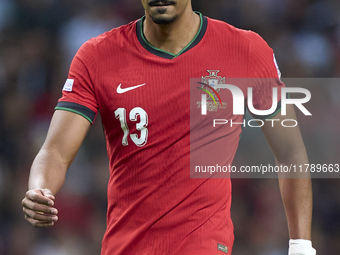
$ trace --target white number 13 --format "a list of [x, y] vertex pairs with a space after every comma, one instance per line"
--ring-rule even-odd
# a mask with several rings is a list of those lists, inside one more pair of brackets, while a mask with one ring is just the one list
[[[148, 133], [148, 129], [146, 128], [148, 124], [148, 116], [144, 109], [140, 108], [141, 107], [136, 107], [131, 110], [129, 115], [129, 119], [132, 121], [137, 121], [138, 116], [140, 117], [140, 121], [136, 124], [136, 129], [141, 132], [140, 133], [140, 137], [138, 137], [138, 134], [130, 134], [131, 139], [136, 145], [140, 147], [144, 146], [147, 142]], [[128, 145], [128, 141], [129, 129], [127, 123], [126, 115], [126, 111], [125, 108], [118, 108], [115, 112], [115, 117], [120, 120], [121, 126], [122, 129], [124, 133], [122, 141], [123, 146], [127, 146]]]

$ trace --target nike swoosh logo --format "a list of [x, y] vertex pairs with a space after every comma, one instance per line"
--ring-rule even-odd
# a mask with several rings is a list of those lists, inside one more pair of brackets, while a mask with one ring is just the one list
[[124, 93], [129, 91], [140, 87], [146, 85], [146, 83], [142, 84], [136, 86], [125, 88], [121, 88], [121, 84], [119, 84], [119, 86], [117, 88], [117, 93], [120, 94]]

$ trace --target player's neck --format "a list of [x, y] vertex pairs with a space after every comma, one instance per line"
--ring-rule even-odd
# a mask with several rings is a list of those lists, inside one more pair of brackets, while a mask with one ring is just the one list
[[196, 35], [199, 29], [200, 23], [200, 17], [195, 13], [191, 10], [184, 13], [176, 19], [173, 23], [165, 25], [158, 25], [154, 23], [150, 17], [146, 17], [143, 27], [143, 31], [146, 38], [149, 43], [155, 47], [173, 54], [177, 54], [191, 42]]

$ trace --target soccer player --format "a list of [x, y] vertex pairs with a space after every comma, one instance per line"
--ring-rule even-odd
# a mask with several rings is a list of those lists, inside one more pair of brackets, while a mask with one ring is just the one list
[[[231, 193], [231, 182], [229, 178], [190, 178], [190, 78], [206, 76], [210, 70], [210, 76], [253, 78], [279, 78], [272, 51], [259, 35], [253, 32], [240, 30], [220, 21], [211, 19], [192, 11], [191, 0], [141, 0], [145, 11], [145, 17], [91, 39], [80, 48], [71, 65], [68, 78], [63, 88], [63, 95], [57, 105], [45, 142], [32, 164], [28, 190], [22, 202], [24, 215], [28, 222], [37, 227], [51, 227], [58, 219], [54, 202], [55, 196], [63, 184], [65, 175], [97, 113], [101, 112], [110, 163], [110, 176], [108, 187], [107, 227], [102, 243], [102, 255], [127, 254], [163, 255], [167, 254], [204, 255], [231, 254], [234, 237], [230, 215]], [[311, 245], [312, 193], [310, 178], [298, 179], [280, 178], [279, 184], [287, 217], [290, 237], [290, 254], [316, 254]], [[274, 127], [266, 126], [262, 128], [278, 164], [307, 164], [307, 155], [298, 127], [288, 129], [278, 125]], [[237, 148], [241, 126], [213, 140], [225, 143], [227, 148], [226, 163], [231, 164]], [[254, 104], [260, 109], [268, 109], [268, 90], [258, 85], [254, 95]], [[286, 118], [295, 119], [293, 107], [289, 107]], [[232, 109], [227, 108], [226, 116], [232, 116]], [[282, 87], [282, 83], [272, 83], [273, 87]]]

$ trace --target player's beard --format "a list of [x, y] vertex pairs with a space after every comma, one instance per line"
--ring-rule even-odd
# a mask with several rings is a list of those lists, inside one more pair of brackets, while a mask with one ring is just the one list
[[[167, 10], [165, 8], [164, 11], [160, 9], [156, 15], [151, 15], [150, 13], [150, 16], [154, 23], [161, 25], [166, 25], [171, 23], [175, 21], [177, 17], [177, 15], [174, 15], [169, 17], [165, 17], [161, 14], [165, 14]], [[155, 6], [156, 4], [161, 3], [165, 5], [170, 4], [176, 4], [176, 2], [171, 0], [151, 0], [148, 4], [151, 6]]]
[[178, 15], [175, 15], [171, 17], [158, 17], [152, 16], [150, 15], [154, 23], [158, 24], [159, 25], [165, 25], [170, 24], [176, 20], [177, 16]]

